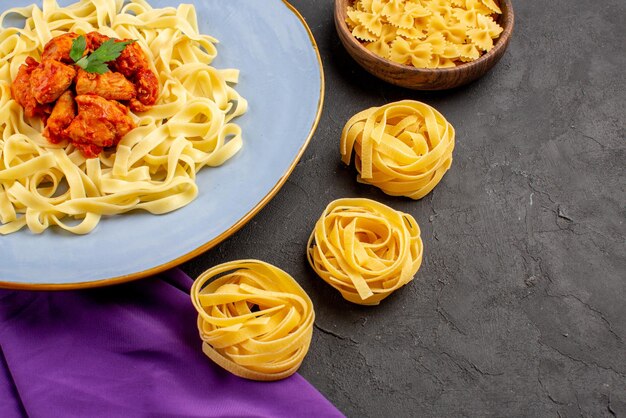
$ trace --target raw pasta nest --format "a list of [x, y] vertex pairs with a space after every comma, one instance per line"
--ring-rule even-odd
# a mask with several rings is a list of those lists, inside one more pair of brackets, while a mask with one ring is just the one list
[[478, 59], [483, 53], [492, 50], [495, 40], [503, 31], [493, 17], [502, 13], [495, 0], [356, 0], [348, 9], [346, 22], [353, 36], [362, 42], [368, 50], [381, 57], [403, 65], [409, 65], [419, 68], [447, 68]]
[[421, 102], [406, 100], [364, 110], [352, 117], [346, 124], [341, 135], [340, 150], [343, 162], [349, 165], [353, 151], [355, 155], [355, 165], [359, 174], [356, 180], [379, 187], [385, 193], [395, 196], [406, 196], [417, 200], [425, 196], [437, 185], [451, 165], [455, 139], [455, 131], [451, 124], [435, 109]]
[[322, 279], [340, 292], [345, 299], [351, 302], [364, 305], [375, 305], [395, 291], [412, 280], [421, 265], [423, 249], [419, 226], [412, 216], [393, 209], [373, 200], [356, 198], [358, 199], [338, 199], [329, 204], [317, 222], [308, 242], [308, 259], [311, 266]]
[[205, 271], [194, 283], [191, 290], [192, 302], [199, 313], [198, 324], [204, 353], [220, 366], [238, 376], [249, 379], [265, 381], [284, 379], [296, 372], [308, 351], [311, 339], [315, 314], [310, 298], [291, 276], [274, 266], [258, 260], [241, 260], [222, 264]]
[[[216, 56], [215, 38], [199, 33], [195, 8], [187, 3], [174, 8], [153, 8], [146, 0], [83, 0], [62, 8], [55, 0], [43, 0], [42, 9], [35, 6], [11, 9], [0, 15], [0, 235], [14, 232], [26, 226], [34, 233], [40, 233], [53, 224], [78, 235], [93, 231], [102, 216], [119, 214], [137, 209], [160, 215], [189, 204], [197, 196], [196, 173], [205, 166], [219, 166], [239, 151], [243, 144], [240, 127], [230, 121], [246, 112], [248, 103], [230, 86], [238, 81], [239, 71], [234, 69], [217, 70], [210, 65]], [[72, 144], [51, 144], [42, 135], [43, 128], [41, 118], [26, 118], [22, 108], [11, 96], [10, 85], [27, 56], [39, 59], [44, 45], [55, 36], [70, 32], [83, 34], [91, 31], [121, 39], [134, 39], [142, 48], [159, 79], [161, 93], [155, 106], [146, 112], [133, 115], [136, 128], [123, 137], [115, 152], [101, 153], [99, 158], [86, 159]], [[25, 19], [24, 28], [4, 27], [10, 15], [22, 15]]]

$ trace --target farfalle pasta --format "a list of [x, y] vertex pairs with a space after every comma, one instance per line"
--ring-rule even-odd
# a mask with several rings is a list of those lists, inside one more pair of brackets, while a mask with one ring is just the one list
[[308, 259], [311, 266], [322, 279], [340, 292], [345, 299], [351, 302], [364, 305], [375, 305], [395, 291], [412, 280], [421, 265], [423, 249], [419, 226], [413, 217], [372, 200], [357, 198], [353, 199], [339, 199], [329, 204], [317, 222], [308, 242]]
[[397, 63], [422, 68], [447, 68], [478, 59], [482, 54], [491, 50], [494, 44], [493, 40], [498, 38], [503, 30], [493, 17], [502, 13], [495, 0], [357, 0], [348, 9], [346, 22], [353, 35], [364, 44], [366, 48], [375, 54]]
[[435, 109], [421, 102], [406, 100], [364, 110], [352, 117], [346, 124], [341, 134], [340, 149], [342, 161], [349, 165], [354, 152], [356, 169], [359, 173], [357, 180], [378, 187], [387, 194], [395, 196], [405, 196], [414, 199], [420, 199], [428, 194], [437, 185], [451, 165], [455, 139], [455, 131], [452, 125]]
[[295, 373], [304, 359], [310, 344], [315, 316], [311, 299], [290, 275], [274, 266], [258, 260], [242, 260], [225, 263], [208, 270], [198, 277], [191, 289], [192, 301], [199, 314], [198, 326], [203, 345], [203, 352], [216, 363], [237, 376], [254, 380], [267, 381], [283, 379]]

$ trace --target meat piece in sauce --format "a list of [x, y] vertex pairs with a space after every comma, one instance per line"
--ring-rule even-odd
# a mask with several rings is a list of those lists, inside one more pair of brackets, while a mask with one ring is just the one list
[[144, 52], [138, 43], [134, 42], [127, 45], [118, 58], [113, 63], [115, 70], [121, 73], [128, 78], [134, 78], [138, 71], [142, 69], [149, 69], [150, 68], [148, 60]]
[[53, 102], [61, 96], [71, 85], [73, 80], [76, 75], [76, 69], [72, 66], [66, 65], [58, 61], [52, 60], [44, 60], [37, 68], [32, 71], [30, 78], [30, 87], [33, 95], [38, 102], [42, 104]]
[[135, 98], [136, 99], [131, 99], [128, 104], [131, 111], [136, 112], [145, 112], [149, 110], [150, 110], [151, 106], [147, 106], [143, 104], [138, 100]]
[[159, 92], [159, 82], [157, 76], [148, 68], [143, 68], [138, 70], [134, 77], [137, 88], [137, 99], [143, 104], [147, 106], [155, 105]]
[[94, 51], [100, 47], [103, 43], [111, 38], [107, 36], [94, 31], [95, 32], [90, 32], [85, 35], [86, 41], [86, 50], [90, 53]]
[[[132, 80], [137, 88], [137, 100], [147, 108], [147, 107], [155, 104], [159, 93], [159, 81], [157, 75], [150, 69], [148, 61], [141, 47], [136, 43], [132, 43], [127, 46], [114, 63], [116, 70], [120, 72]], [[141, 110], [136, 108], [141, 107], [131, 103], [132, 110]]]
[[[133, 111], [146, 111], [151, 106], [155, 104], [159, 93], [159, 81], [157, 76], [150, 68], [149, 61], [141, 47], [136, 41], [127, 45], [118, 58], [113, 62], [109, 63], [109, 66], [112, 71], [120, 73], [133, 82], [136, 88], [137, 92], [136, 100], [130, 100], [130, 106]], [[110, 37], [95, 32], [90, 32], [86, 36], [90, 50], [95, 50]], [[122, 42], [128, 40], [116, 40], [116, 42]]]
[[75, 62], [70, 58], [70, 53], [74, 40], [80, 36], [75, 33], [71, 32], [56, 37], [50, 40], [45, 46], [42, 55], [42, 61], [53, 60], [68, 64], [72, 64]]
[[115, 101], [108, 100], [96, 95], [88, 94], [77, 96], [75, 100], [78, 106], [78, 114], [65, 131], [75, 146], [80, 149], [87, 158], [94, 158], [101, 152], [103, 148], [116, 146], [120, 139], [135, 127], [134, 123], [129, 114], [128, 108]]
[[43, 136], [47, 138], [52, 143], [58, 143], [64, 140], [69, 139], [64, 131], [68, 127], [75, 117], [76, 113], [74, 95], [69, 89], [60, 96], [55, 105], [50, 116], [47, 121]]
[[11, 91], [13, 99], [24, 108], [24, 112], [27, 117], [42, 116], [49, 114], [51, 110], [49, 105], [41, 105], [35, 98], [30, 87], [30, 80], [32, 72], [39, 66], [39, 63], [31, 57], [27, 57], [25, 63], [19, 67], [17, 75], [11, 86]]
[[93, 94], [98, 95], [108, 100], [131, 100], [137, 96], [137, 91], [134, 84], [127, 79], [120, 73], [110, 71], [103, 74], [90, 73], [79, 68], [76, 80], [76, 95]]

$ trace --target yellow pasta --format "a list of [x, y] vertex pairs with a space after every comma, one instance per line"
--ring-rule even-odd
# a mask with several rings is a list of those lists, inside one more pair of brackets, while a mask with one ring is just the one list
[[311, 266], [322, 279], [340, 292], [345, 299], [351, 302], [364, 305], [375, 305], [395, 291], [412, 280], [421, 265], [423, 249], [419, 226], [413, 217], [372, 200], [366, 199], [338, 199], [328, 205], [317, 222], [308, 242], [308, 259]]
[[340, 150], [343, 162], [349, 165], [353, 152], [355, 156], [355, 165], [359, 174], [357, 180], [378, 187], [386, 193], [395, 196], [406, 196], [417, 200], [425, 196], [437, 185], [451, 165], [455, 139], [455, 131], [451, 124], [435, 109], [421, 102], [405, 100], [378, 107], [370, 108], [355, 115], [346, 124], [341, 134]]
[[493, 48], [493, 40], [498, 38], [503, 30], [494, 19], [494, 15], [503, 13], [495, 0], [356, 0], [348, 9], [346, 22], [353, 35], [363, 43], [367, 49], [379, 56], [397, 63], [422, 68], [441, 68], [452, 67], [479, 58], [483, 51], [487, 52]]
[[[62, 8], [55, 0], [43, 0], [42, 9], [35, 6], [11, 9], [0, 15], [0, 234], [12, 233], [26, 226], [34, 233], [40, 233], [50, 226], [56, 225], [73, 233], [84, 234], [94, 229], [102, 216], [118, 214], [137, 209], [156, 214], [170, 212], [191, 202], [198, 193], [195, 178], [197, 171], [206, 166], [220, 166], [242, 147], [241, 128], [231, 121], [246, 112], [247, 102], [231, 86], [238, 81], [239, 71], [234, 69], [217, 70], [210, 65], [217, 53], [214, 38], [199, 33], [195, 8], [184, 3], [176, 8], [153, 8], [146, 0], [82, 0]], [[135, 39], [144, 51], [159, 78], [161, 92], [156, 105], [146, 112], [132, 116], [137, 127], [122, 139], [115, 152], [104, 152], [96, 159], [85, 159], [81, 152], [67, 144], [52, 145], [43, 136], [41, 119], [25, 117], [23, 110], [11, 96], [10, 85], [27, 56], [39, 59], [44, 45], [53, 37], [68, 32], [86, 33], [94, 30], [111, 37]], [[26, 20], [23, 28], [6, 27], [6, 17], [12, 14], [22, 15]]]
[[315, 314], [311, 300], [305, 292], [290, 275], [274, 266], [257, 260], [243, 260], [224, 263], [208, 270], [198, 277], [191, 289], [192, 301], [199, 314], [198, 323], [204, 353], [216, 363], [233, 374], [247, 379], [267, 381], [283, 379], [296, 372], [308, 351], [311, 339]]

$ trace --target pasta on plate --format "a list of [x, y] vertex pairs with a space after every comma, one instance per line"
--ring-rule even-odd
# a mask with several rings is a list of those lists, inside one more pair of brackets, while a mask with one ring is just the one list
[[[43, 0], [42, 9], [34, 5], [7, 10], [0, 15], [0, 234], [9, 234], [26, 227], [37, 234], [54, 225], [76, 234], [84, 234], [93, 230], [103, 216], [119, 214], [137, 209], [156, 214], [163, 214], [185, 206], [197, 196], [196, 173], [205, 166], [217, 167], [239, 152], [243, 144], [241, 128], [232, 121], [247, 111], [247, 102], [232, 86], [238, 82], [239, 71], [235, 69], [216, 69], [210, 65], [217, 54], [214, 38], [199, 32], [194, 5], [182, 4], [175, 8], [154, 8], [145, 0], [82, 0], [62, 8], [55, 0]], [[135, 40], [145, 53], [159, 79], [160, 93], [156, 105], [146, 111], [132, 115], [136, 127], [123, 137], [114, 151], [101, 153], [97, 158], [87, 158], [70, 143], [52, 144], [42, 135], [43, 125], [41, 118], [29, 118], [11, 95], [11, 83], [28, 55], [39, 59], [44, 45], [54, 37], [71, 31], [82, 34], [97, 31], [110, 37]], [[17, 14], [25, 19], [24, 28], [7, 26], [7, 21]]]

